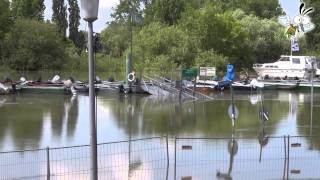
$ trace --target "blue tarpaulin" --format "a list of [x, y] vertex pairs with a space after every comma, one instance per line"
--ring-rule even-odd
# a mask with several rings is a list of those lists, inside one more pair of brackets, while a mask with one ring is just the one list
[[227, 67], [227, 72], [224, 78], [225, 81], [233, 81], [235, 77], [235, 69], [233, 65], [232, 64], [228, 64]]

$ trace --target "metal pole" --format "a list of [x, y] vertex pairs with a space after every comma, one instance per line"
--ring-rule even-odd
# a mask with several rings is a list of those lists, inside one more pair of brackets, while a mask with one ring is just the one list
[[47, 162], [47, 180], [50, 180], [50, 160], [49, 151], [49, 147], [46, 148]]
[[179, 97], [179, 101], [181, 101], [182, 97], [182, 89], [183, 75], [183, 68], [181, 68], [181, 75], [180, 86]]
[[285, 179], [286, 175], [286, 170], [287, 162], [286, 159], [287, 161], [287, 156], [286, 151], [287, 153], [286, 146], [286, 136], [284, 136], [284, 166], [283, 179]]
[[193, 93], [193, 97], [195, 97], [196, 83], [197, 78], [196, 76], [194, 80]]
[[89, 117], [90, 123], [90, 153], [91, 159], [90, 164], [91, 172], [91, 180], [96, 180], [98, 179], [97, 160], [97, 139], [96, 124], [95, 119], [96, 121], [95, 114], [95, 99], [94, 78], [95, 71], [94, 62], [93, 43], [92, 45], [93, 39], [93, 23], [89, 21], [88, 24], [88, 44], [89, 60], [88, 58], [89, 64], [89, 113], [90, 119]]
[[177, 146], [176, 148], [177, 144], [176, 146], [177, 137], [175, 137], [174, 145], [175, 143], [174, 152], [174, 180], [176, 180], [176, 165], [177, 167], [176, 160], [176, 150]]
[[287, 179], [289, 179], [289, 168], [290, 154], [289, 155], [290, 149], [290, 135], [288, 135], [287, 140]]
[[231, 95], [231, 99], [232, 103], [231, 101], [232, 105], [232, 127], [234, 127], [235, 123], [235, 117], [236, 119], [235, 115], [235, 111], [234, 98], [234, 94], [232, 84], [230, 85]]
[[166, 137], [166, 146], [167, 160], [167, 165], [169, 168], [169, 152], [168, 139], [168, 134]]
[[292, 46], [292, 39], [290, 39], [290, 55], [292, 56], [293, 55]]

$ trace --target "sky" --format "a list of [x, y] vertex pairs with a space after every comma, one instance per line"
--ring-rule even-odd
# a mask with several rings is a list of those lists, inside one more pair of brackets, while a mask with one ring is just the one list
[[[100, 0], [98, 20], [95, 21], [93, 25], [94, 25], [94, 31], [96, 32], [100, 32], [106, 27], [106, 23], [111, 20], [110, 14], [112, 13], [112, 8], [117, 6], [116, 5], [120, 3], [118, 2], [121, 0]], [[300, 0], [280, 0], [280, 3], [283, 9], [286, 13], [288, 15], [292, 18], [299, 14], [299, 10]], [[45, 12], [45, 19], [47, 19], [51, 20], [52, 12], [52, 0], [45, 0], [46, 9]], [[86, 25], [85, 21], [81, 20], [80, 30], [86, 30]], [[79, 8], [80, 6], [80, 0], [78, 0]]]
[[[106, 27], [106, 23], [111, 20], [111, 17], [110, 16], [112, 11], [112, 7], [116, 7], [116, 6], [119, 2], [119, 0], [100, 0], [99, 5], [99, 10], [98, 19], [93, 23], [93, 27], [95, 32], [100, 32]], [[46, 5], [45, 14], [45, 19], [47, 19], [51, 20], [52, 14], [52, 1], [54, 0], [45, 0], [45, 7]], [[86, 28], [86, 22], [81, 19], [80, 25], [80, 29], [83, 30], [87, 29]], [[79, 9], [80, 7], [81, 9], [80, 0], [78, 0]], [[67, 0], [64, 1], [67, 2]]]

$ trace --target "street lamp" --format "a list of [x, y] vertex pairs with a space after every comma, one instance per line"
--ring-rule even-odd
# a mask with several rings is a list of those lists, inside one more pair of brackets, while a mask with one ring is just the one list
[[83, 19], [88, 22], [88, 47], [89, 75], [89, 99], [90, 133], [90, 157], [91, 155], [90, 168], [91, 180], [96, 180], [98, 179], [98, 175], [97, 154], [97, 134], [96, 125], [95, 102], [95, 89], [94, 85], [95, 73], [94, 61], [93, 46], [93, 25], [92, 27], [93, 22], [97, 19], [98, 15], [99, 4], [99, 0], [81, 0], [81, 9]]

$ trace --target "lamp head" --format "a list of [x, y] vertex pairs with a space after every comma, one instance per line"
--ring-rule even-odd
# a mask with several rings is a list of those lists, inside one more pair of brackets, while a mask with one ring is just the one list
[[98, 17], [99, 1], [100, 0], [81, 0], [81, 10], [82, 18], [86, 21], [91, 22], [95, 21]]

